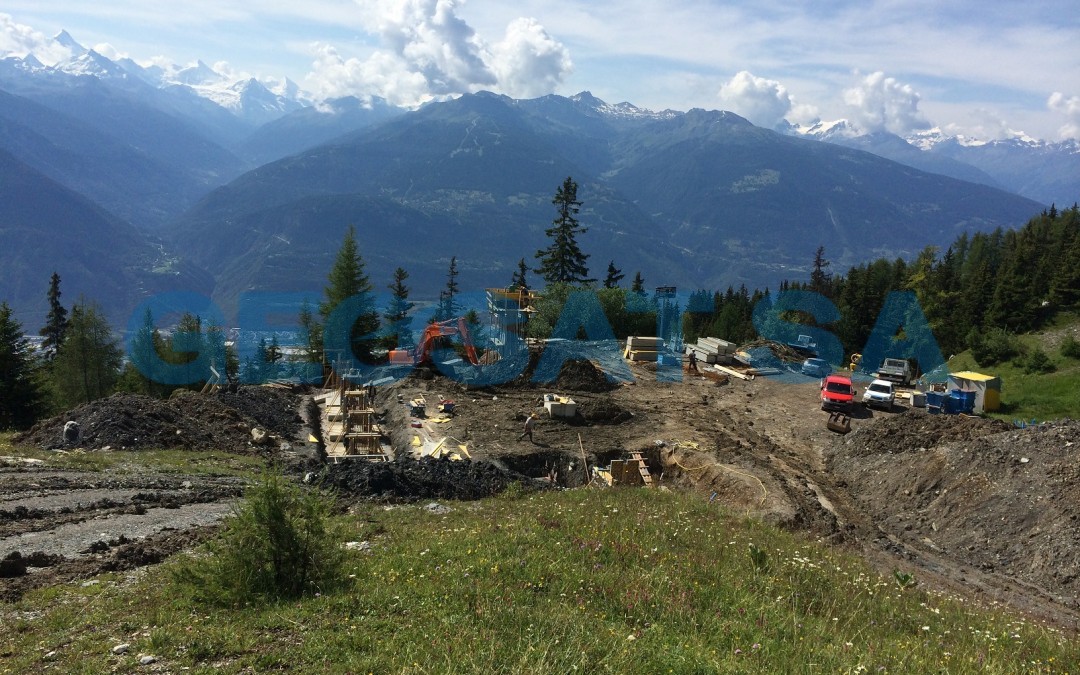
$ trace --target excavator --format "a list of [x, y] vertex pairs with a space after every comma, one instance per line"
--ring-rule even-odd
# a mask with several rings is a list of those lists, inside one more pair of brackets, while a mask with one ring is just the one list
[[412, 349], [402, 349], [390, 350], [388, 356], [390, 365], [417, 365], [430, 362], [433, 350], [437, 341], [442, 338], [456, 335], [460, 335], [464, 346], [466, 359], [473, 365], [479, 365], [479, 361], [464, 318], [459, 318], [428, 324], [425, 328], [418, 344]]

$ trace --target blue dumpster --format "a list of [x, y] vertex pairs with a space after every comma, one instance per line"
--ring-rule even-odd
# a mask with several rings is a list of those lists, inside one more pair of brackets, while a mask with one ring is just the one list
[[942, 392], [928, 391], [926, 394], [926, 404], [928, 412], [932, 414], [936, 414], [942, 412], [943, 404], [945, 396]]

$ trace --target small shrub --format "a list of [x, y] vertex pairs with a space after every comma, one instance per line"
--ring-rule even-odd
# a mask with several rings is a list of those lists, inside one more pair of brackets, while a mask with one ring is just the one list
[[176, 574], [177, 581], [192, 588], [196, 599], [214, 604], [236, 606], [250, 602], [289, 599], [331, 590], [343, 583], [346, 576], [342, 532], [330, 518], [334, 500], [314, 489], [305, 489], [289, 483], [279, 474], [267, 472], [256, 486], [250, 487], [233, 517], [226, 521], [223, 535], [210, 545], [210, 555], [192, 559], [182, 564]]
[[1071, 335], [1067, 335], [1060, 346], [1060, 355], [1066, 358], [1080, 359], [1080, 341], [1078, 341]]
[[1057, 368], [1052, 362], [1045, 352], [1040, 349], [1034, 349], [1022, 359], [1022, 367], [1027, 374], [1042, 374], [1052, 372]]
[[748, 546], [749, 550], [748, 552], [755, 572], [768, 573], [770, 564], [767, 552], [758, 548], [752, 541]]
[[967, 339], [972, 355], [980, 365], [985, 366], [1001, 363], [1018, 356], [1021, 352], [1021, 346], [1016, 336], [1001, 328], [994, 328], [983, 331], [976, 328], [968, 334]]
[[914, 587], [917, 583], [914, 575], [896, 570], [894, 570], [894, 578], [901, 589], [906, 589]]

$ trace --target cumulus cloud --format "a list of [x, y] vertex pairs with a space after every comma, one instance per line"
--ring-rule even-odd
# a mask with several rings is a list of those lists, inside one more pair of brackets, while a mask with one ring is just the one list
[[866, 132], [888, 131], [897, 135], [904, 136], [916, 131], [929, 128], [930, 124], [922, 115], [918, 108], [921, 97], [912, 87], [878, 71], [862, 78], [855, 86], [845, 90], [843, 97], [846, 104], [854, 109], [853, 122]]
[[573, 68], [568, 50], [561, 44], [552, 38], [534, 18], [518, 18], [508, 25], [504, 39], [493, 46], [491, 64], [501, 91], [515, 98], [530, 98], [552, 93]]
[[410, 105], [431, 99], [426, 80], [421, 73], [409, 70], [403, 60], [388, 52], [377, 52], [367, 59], [343, 58], [333, 46], [320, 44], [316, 46], [316, 59], [313, 72], [308, 76], [307, 81], [317, 95], [327, 98], [351, 95], [364, 99], [374, 95], [381, 96], [391, 103], [399, 105]]
[[[758, 126], [772, 128], [777, 126], [793, 108], [792, 99], [784, 86], [776, 81], [758, 77], [747, 71], [740, 71], [730, 81], [722, 86], [719, 92], [720, 101], [725, 108], [742, 116]], [[800, 110], [800, 115], [804, 115], [807, 110]]]
[[1066, 123], [1059, 130], [1060, 137], [1064, 139], [1068, 138], [1080, 140], [1080, 96], [1067, 96], [1060, 92], [1053, 92], [1047, 102], [1047, 107], [1052, 111], [1065, 115]]
[[531, 19], [517, 19], [508, 26], [504, 39], [490, 46], [456, 12], [458, 0], [356, 0], [365, 21], [380, 37], [383, 47], [365, 58], [342, 56], [335, 46], [324, 44], [313, 45], [315, 61], [307, 80], [309, 86], [322, 96], [377, 95], [399, 105], [412, 105], [433, 99], [489, 89], [521, 97], [550, 93], [569, 73], [571, 65], [566, 49], [549, 35], [539, 23]]
[[54, 65], [69, 58], [71, 54], [69, 49], [30, 27], [16, 23], [10, 15], [0, 13], [0, 56], [13, 56], [24, 57], [31, 53], [43, 63], [47, 65]]

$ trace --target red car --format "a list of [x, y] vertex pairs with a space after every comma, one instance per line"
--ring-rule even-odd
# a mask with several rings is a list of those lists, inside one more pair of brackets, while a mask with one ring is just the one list
[[830, 375], [822, 380], [821, 389], [821, 410], [838, 411], [848, 413], [852, 410], [855, 392], [849, 377], [838, 375]]

